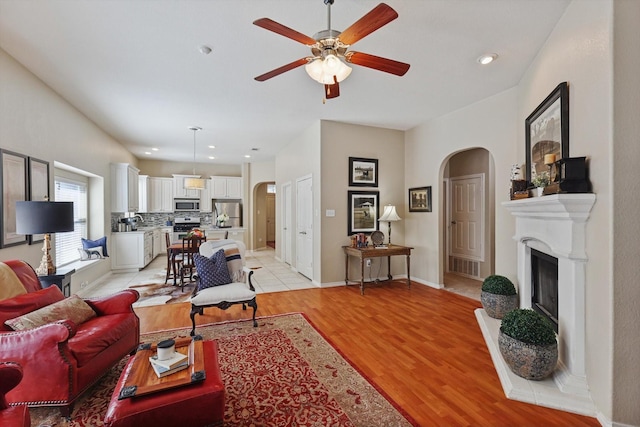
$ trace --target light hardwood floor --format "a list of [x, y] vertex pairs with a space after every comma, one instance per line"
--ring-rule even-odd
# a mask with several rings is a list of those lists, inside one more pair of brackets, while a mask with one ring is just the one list
[[[367, 288], [363, 297], [356, 286], [299, 290], [258, 295], [258, 316], [265, 316], [291, 312], [303, 312], [329, 341], [371, 381], [385, 392], [422, 426], [600, 426], [596, 419], [510, 400], [505, 396], [474, 315], [474, 309], [480, 307], [479, 301], [442, 290], [437, 290], [415, 283], [408, 290], [403, 280]], [[141, 320], [142, 332], [190, 326], [189, 304], [184, 304], [135, 308]], [[197, 324], [250, 318], [251, 309], [245, 312], [237, 305], [228, 310], [206, 309], [204, 316], [197, 316]]]

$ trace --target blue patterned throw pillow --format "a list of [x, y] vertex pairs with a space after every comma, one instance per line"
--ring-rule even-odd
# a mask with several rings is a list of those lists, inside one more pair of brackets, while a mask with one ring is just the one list
[[225, 253], [223, 249], [220, 249], [209, 258], [206, 257], [199, 254], [194, 254], [193, 258], [200, 281], [199, 288], [200, 290], [216, 286], [228, 284], [232, 282], [227, 265]]
[[91, 240], [83, 238], [81, 238], [83, 249], [88, 250], [86, 249], [91, 249], [97, 247], [101, 247], [102, 249], [102, 254], [105, 258], [109, 256], [107, 252], [107, 237], [105, 236], [101, 238], [96, 240]]

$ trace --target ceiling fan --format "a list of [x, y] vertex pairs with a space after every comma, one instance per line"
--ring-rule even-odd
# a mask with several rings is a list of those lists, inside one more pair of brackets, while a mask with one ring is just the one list
[[327, 7], [327, 29], [316, 33], [312, 38], [267, 18], [257, 19], [253, 24], [291, 39], [310, 47], [312, 55], [297, 60], [256, 77], [256, 81], [264, 81], [304, 65], [306, 70], [310, 77], [324, 85], [326, 99], [334, 98], [339, 96], [339, 83], [351, 74], [351, 68], [342, 61], [366, 67], [396, 75], [402, 76], [408, 71], [410, 64], [355, 51], [348, 51], [349, 47], [361, 39], [397, 18], [397, 12], [385, 3], [381, 3], [349, 27], [342, 32], [331, 29], [331, 6], [335, 0], [323, 0]]

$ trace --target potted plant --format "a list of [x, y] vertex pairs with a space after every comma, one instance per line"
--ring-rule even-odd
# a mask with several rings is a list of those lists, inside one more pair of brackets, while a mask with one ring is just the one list
[[531, 309], [515, 309], [504, 315], [500, 329], [498, 342], [500, 351], [509, 368], [517, 375], [529, 380], [542, 380], [552, 373], [556, 366], [558, 359], [558, 347], [556, 335], [550, 321], [539, 313]]
[[494, 318], [501, 319], [509, 311], [518, 308], [518, 296], [514, 284], [506, 277], [498, 275], [490, 275], [483, 281], [480, 298], [484, 309], [489, 316]]
[[536, 188], [537, 192], [537, 196], [542, 196], [543, 194], [544, 188], [549, 185], [550, 181], [549, 173], [545, 171], [544, 172], [534, 175], [536, 176], [532, 179], [532, 183]]

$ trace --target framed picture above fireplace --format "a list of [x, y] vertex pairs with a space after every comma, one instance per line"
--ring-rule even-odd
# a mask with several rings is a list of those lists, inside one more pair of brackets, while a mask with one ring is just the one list
[[526, 179], [530, 184], [534, 170], [536, 175], [549, 170], [549, 166], [544, 162], [547, 155], [547, 163], [550, 158], [556, 161], [569, 157], [569, 105], [568, 82], [561, 82], [525, 120], [526, 164]]

